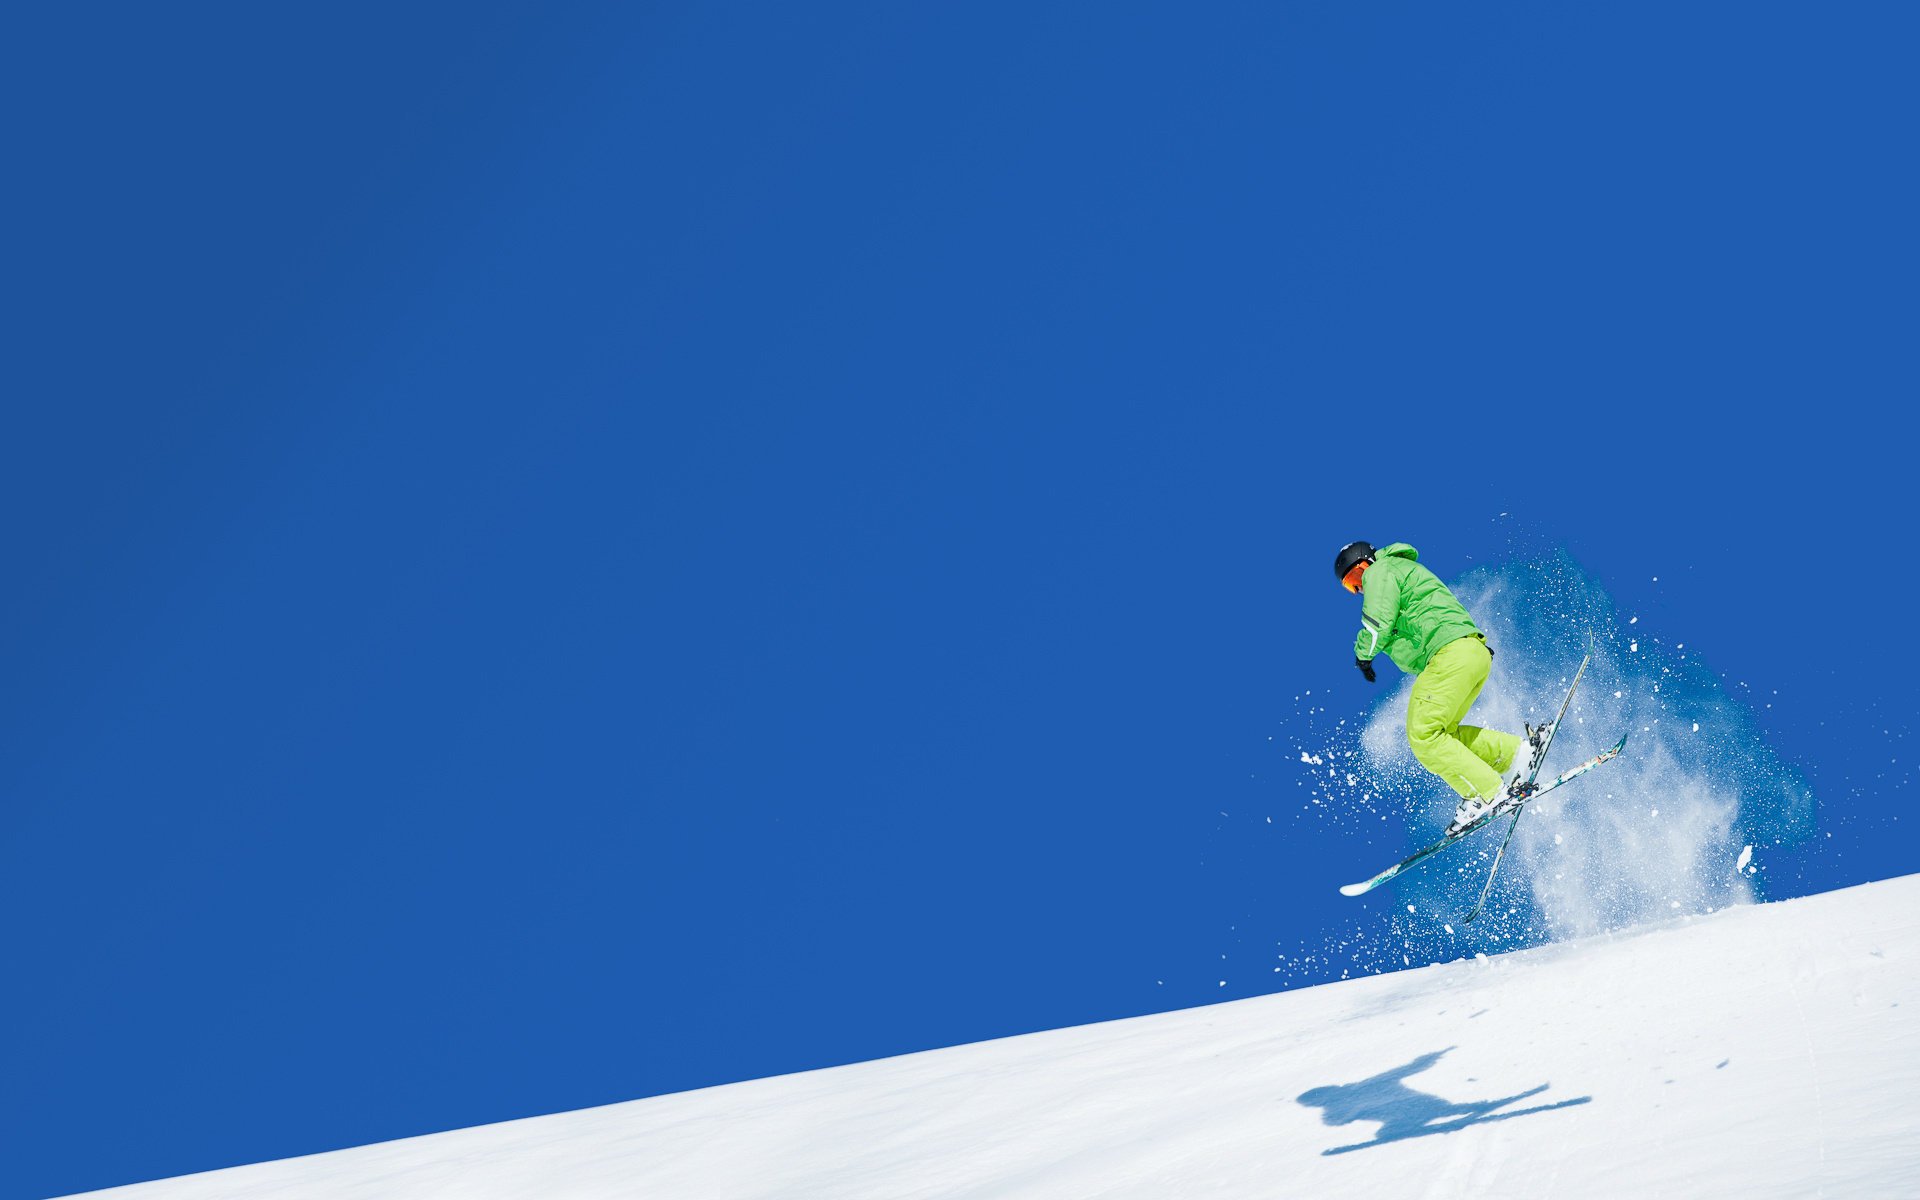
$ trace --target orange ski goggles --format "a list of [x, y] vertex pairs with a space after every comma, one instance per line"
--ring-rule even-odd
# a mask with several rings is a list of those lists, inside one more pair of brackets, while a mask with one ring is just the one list
[[1371, 563], [1366, 560], [1362, 560], [1354, 565], [1342, 579], [1342, 585], [1351, 593], [1358, 594], [1361, 590], [1363, 574]]

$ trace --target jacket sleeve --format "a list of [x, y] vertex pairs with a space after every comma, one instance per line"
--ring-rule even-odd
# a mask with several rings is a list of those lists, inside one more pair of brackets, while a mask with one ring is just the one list
[[1355, 658], [1365, 662], [1375, 657], [1384, 643], [1397, 618], [1400, 601], [1400, 579], [1395, 572], [1381, 569], [1382, 564], [1377, 564], [1365, 573], [1363, 590], [1362, 627], [1355, 641]]

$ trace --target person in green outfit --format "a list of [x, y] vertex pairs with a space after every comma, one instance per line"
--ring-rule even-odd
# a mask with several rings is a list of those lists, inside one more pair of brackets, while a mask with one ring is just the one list
[[1383, 652], [1406, 673], [1416, 676], [1408, 706], [1407, 737], [1415, 759], [1447, 783], [1461, 798], [1448, 833], [1463, 828], [1522, 786], [1521, 776], [1532, 757], [1522, 747], [1539, 747], [1546, 731], [1527, 728], [1527, 737], [1461, 723], [1488, 679], [1493, 654], [1470, 615], [1438, 577], [1418, 562], [1416, 548], [1404, 543], [1390, 544], [1377, 551], [1363, 540], [1341, 548], [1334, 567], [1346, 590], [1363, 596], [1362, 627], [1355, 641], [1355, 664], [1369, 683], [1377, 679], [1372, 659]]

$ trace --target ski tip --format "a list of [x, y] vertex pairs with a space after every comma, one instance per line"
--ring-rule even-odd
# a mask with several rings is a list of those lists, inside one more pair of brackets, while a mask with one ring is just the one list
[[1342, 895], [1352, 897], [1361, 895], [1370, 890], [1371, 881], [1340, 886], [1339, 890]]

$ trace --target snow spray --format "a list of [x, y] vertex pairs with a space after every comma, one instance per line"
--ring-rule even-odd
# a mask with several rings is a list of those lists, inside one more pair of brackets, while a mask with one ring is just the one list
[[[1635, 618], [1622, 619], [1604, 588], [1562, 551], [1541, 558], [1477, 569], [1449, 583], [1496, 651], [1491, 675], [1465, 722], [1519, 733], [1523, 722], [1550, 719], [1590, 644], [1593, 658], [1542, 774], [1548, 777], [1629, 735], [1623, 756], [1524, 810], [1485, 914], [1470, 927], [1459, 922], [1480, 887], [1506, 821], [1394, 883], [1389, 927], [1333, 935], [1328, 949], [1365, 957], [1360, 969], [1395, 968], [1591, 935], [1754, 901], [1764, 880], [1765, 849], [1804, 841], [1813, 827], [1814, 800], [1802, 777], [1771, 751], [1745, 702], [1680, 641], [1639, 632]], [[1415, 762], [1405, 739], [1405, 711], [1413, 680], [1404, 676], [1353, 734], [1352, 725], [1300, 752], [1301, 767], [1313, 781], [1309, 807], [1338, 822], [1359, 814], [1390, 817], [1381, 827], [1406, 829], [1406, 844], [1380, 846], [1383, 860], [1425, 841], [1446, 824], [1458, 797]], [[1356, 862], [1356, 878], [1375, 863]]]

